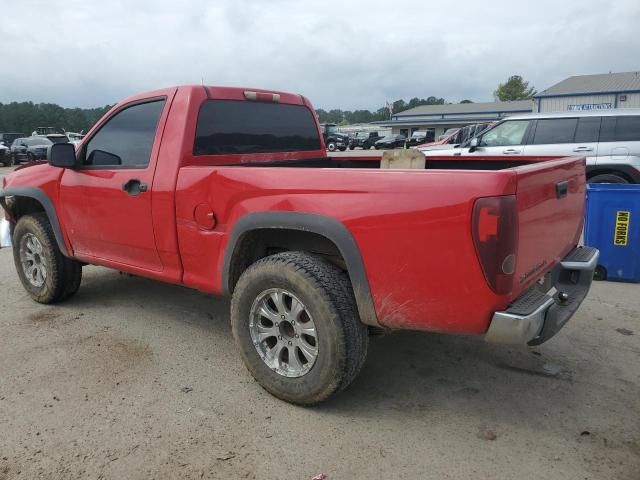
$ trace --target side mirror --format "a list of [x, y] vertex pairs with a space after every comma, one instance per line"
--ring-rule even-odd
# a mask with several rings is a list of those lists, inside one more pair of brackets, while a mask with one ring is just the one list
[[48, 163], [53, 166], [63, 168], [74, 168], [76, 164], [75, 145], [68, 143], [55, 143], [48, 147], [47, 155]]
[[479, 138], [475, 137], [473, 138], [472, 138], [469, 144], [469, 152], [472, 153], [478, 149], [479, 143], [478, 139]]

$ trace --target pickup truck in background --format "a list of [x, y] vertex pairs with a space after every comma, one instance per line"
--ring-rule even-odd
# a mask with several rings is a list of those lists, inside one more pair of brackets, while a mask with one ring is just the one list
[[226, 87], [182, 86], [145, 93], [119, 102], [93, 127], [77, 148], [67, 143], [51, 144], [47, 162], [23, 167], [3, 178], [0, 200], [11, 227], [15, 265], [24, 288], [35, 301], [48, 304], [63, 301], [79, 291], [84, 264], [98, 265], [231, 298], [232, 334], [248, 370], [265, 389], [280, 398], [298, 404], [316, 404], [348, 386], [365, 362], [370, 330], [405, 329], [480, 336], [491, 342], [537, 345], [554, 336], [578, 308], [590, 288], [598, 253], [594, 248], [577, 247], [582, 227], [585, 190], [585, 158], [521, 157], [517, 159], [430, 157], [424, 169], [395, 170], [382, 168], [380, 157], [327, 157], [322, 132], [309, 99], [296, 94]]
[[378, 132], [374, 132], [362, 133], [361, 131], [362, 135], [358, 134], [349, 140], [349, 149], [352, 150], [358, 147], [360, 147], [365, 150], [370, 149], [374, 147], [376, 142], [382, 138]]

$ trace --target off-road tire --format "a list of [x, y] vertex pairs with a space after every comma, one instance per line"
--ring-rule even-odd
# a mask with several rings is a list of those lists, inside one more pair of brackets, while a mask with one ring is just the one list
[[[261, 259], [249, 267], [241, 276], [234, 290], [231, 305], [231, 324], [234, 337], [245, 364], [252, 375], [261, 386], [276, 397], [295, 404], [306, 405], [316, 404], [345, 389], [358, 374], [366, 358], [368, 342], [368, 329], [359, 319], [353, 291], [348, 277], [344, 272], [321, 257], [302, 252], [284, 252]], [[306, 374], [295, 378], [283, 376], [269, 368], [259, 355], [252, 341], [249, 327], [252, 305], [261, 293], [271, 288], [281, 288], [290, 291], [304, 303], [315, 323], [318, 334], [318, 354], [314, 364]]]
[[615, 174], [600, 174], [592, 177], [588, 179], [588, 183], [604, 183], [623, 184], [627, 184], [630, 182], [623, 177]]
[[[82, 272], [82, 267], [80, 263], [64, 256], [58, 247], [53, 231], [45, 213], [36, 213], [21, 217], [17, 223], [13, 233], [13, 249], [14, 263], [19, 277], [24, 288], [35, 301], [44, 304], [54, 303], [68, 298], [77, 292], [81, 282]], [[42, 257], [47, 269], [47, 276], [44, 283], [41, 287], [34, 286], [27, 278], [22, 266], [20, 255], [20, 247], [22, 238], [28, 234], [32, 234], [37, 238], [42, 246], [43, 253]]]

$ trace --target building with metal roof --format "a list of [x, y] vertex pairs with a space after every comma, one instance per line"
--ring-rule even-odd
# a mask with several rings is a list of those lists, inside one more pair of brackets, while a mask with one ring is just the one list
[[536, 112], [600, 110], [615, 108], [640, 108], [640, 71], [634, 72], [627, 72], [587, 75], [572, 76], [560, 82], [537, 94], [534, 98]]
[[436, 139], [448, 129], [478, 123], [497, 121], [509, 115], [533, 112], [533, 103], [530, 99], [521, 101], [473, 103], [426, 105], [415, 107], [411, 109], [392, 114], [391, 119], [386, 121], [374, 122], [382, 126], [391, 127], [393, 133], [409, 136], [417, 130], [430, 131]]

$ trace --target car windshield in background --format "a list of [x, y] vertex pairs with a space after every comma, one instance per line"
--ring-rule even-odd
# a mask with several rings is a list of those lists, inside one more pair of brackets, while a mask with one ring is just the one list
[[26, 139], [25, 143], [29, 146], [48, 146], [54, 143], [46, 137], [32, 137], [34, 138]]
[[208, 100], [202, 105], [198, 117], [194, 150], [194, 155], [242, 154], [320, 150], [321, 145], [314, 115], [308, 108], [302, 105], [297, 105], [230, 100]]

